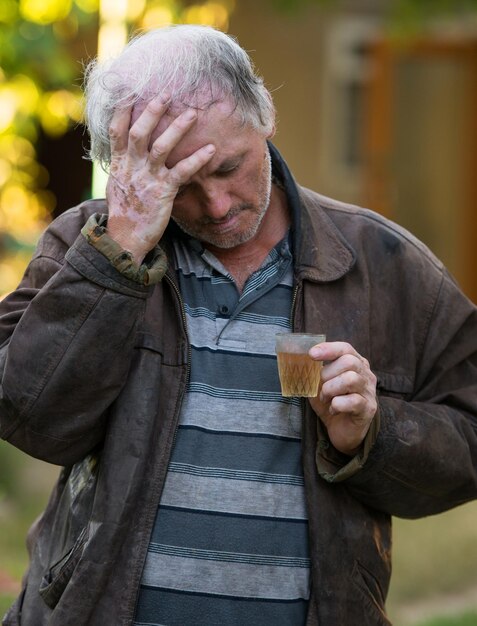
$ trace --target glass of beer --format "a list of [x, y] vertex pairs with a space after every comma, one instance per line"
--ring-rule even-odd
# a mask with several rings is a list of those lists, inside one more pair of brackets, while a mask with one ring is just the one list
[[325, 335], [290, 333], [278, 333], [276, 337], [276, 349], [279, 375], [282, 395], [286, 397], [316, 397], [318, 393], [322, 363], [311, 358], [308, 353], [313, 346], [327, 340]]

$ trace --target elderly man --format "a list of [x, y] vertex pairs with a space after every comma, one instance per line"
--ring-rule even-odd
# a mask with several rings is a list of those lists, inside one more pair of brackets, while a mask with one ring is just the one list
[[[87, 77], [87, 113], [92, 156], [110, 168], [106, 200], [89, 201], [62, 214], [46, 231], [18, 289], [1, 304], [2, 382], [0, 421], [1, 436], [33, 456], [64, 466], [47, 508], [30, 533], [31, 563], [21, 595], [3, 621], [6, 626], [281, 625], [360, 626], [390, 624], [384, 609], [390, 574], [391, 516], [417, 517], [436, 513], [477, 497], [477, 312], [436, 258], [407, 232], [371, 212], [334, 201], [298, 186], [271, 142], [276, 123], [271, 98], [243, 50], [228, 36], [207, 27], [182, 26], [156, 30], [132, 41], [115, 61], [90, 67]], [[327, 334], [328, 341], [311, 348], [311, 358], [325, 361], [319, 397], [306, 400], [281, 397], [274, 350], [275, 333], [294, 330]]]

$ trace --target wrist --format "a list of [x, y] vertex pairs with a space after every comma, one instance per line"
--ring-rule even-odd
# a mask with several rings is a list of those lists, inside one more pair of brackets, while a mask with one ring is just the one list
[[148, 245], [132, 231], [130, 223], [124, 224], [120, 218], [118, 219], [111, 216], [108, 219], [107, 225], [104, 232], [124, 250], [130, 254], [134, 262], [139, 266], [141, 265], [146, 255], [154, 246]]
[[113, 266], [122, 274], [128, 278], [138, 283], [147, 285], [156, 283], [160, 281], [164, 275], [167, 269], [167, 258], [163, 250], [158, 246], [154, 246], [149, 259], [148, 263], [137, 263], [134, 258], [132, 252], [128, 250], [116, 240], [112, 238], [106, 230], [107, 220], [107, 215], [93, 214], [88, 220], [81, 232], [88, 242], [110, 261]]

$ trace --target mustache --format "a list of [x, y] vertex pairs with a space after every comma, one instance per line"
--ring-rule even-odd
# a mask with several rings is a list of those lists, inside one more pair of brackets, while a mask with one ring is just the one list
[[198, 223], [202, 226], [225, 223], [226, 222], [237, 215], [246, 210], [254, 209], [254, 205], [250, 203], [242, 203], [242, 204], [232, 207], [224, 217], [217, 219], [207, 216], [203, 217]]

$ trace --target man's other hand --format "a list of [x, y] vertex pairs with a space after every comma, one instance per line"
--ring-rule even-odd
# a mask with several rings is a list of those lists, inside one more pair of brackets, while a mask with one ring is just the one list
[[325, 342], [312, 347], [309, 353], [313, 359], [325, 362], [322, 369], [319, 393], [316, 398], [308, 398], [312, 407], [326, 427], [330, 441], [337, 450], [347, 455], [353, 456], [359, 449], [368, 431], [377, 409], [376, 388], [377, 380], [370, 368], [369, 362], [356, 351], [350, 344], [343, 342]]

